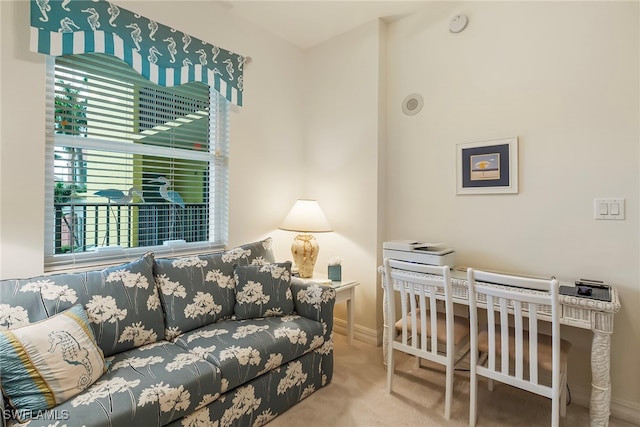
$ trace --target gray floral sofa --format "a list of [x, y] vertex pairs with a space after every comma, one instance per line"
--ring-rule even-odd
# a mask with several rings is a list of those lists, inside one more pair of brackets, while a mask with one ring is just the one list
[[270, 238], [227, 251], [173, 259], [156, 259], [149, 253], [130, 263], [98, 271], [53, 275], [21, 280], [0, 281], [0, 378], [4, 399], [1, 419], [8, 426], [194, 426], [261, 426], [329, 382], [333, 371], [333, 310], [335, 290], [315, 284], [291, 284], [291, 263], [275, 263]]

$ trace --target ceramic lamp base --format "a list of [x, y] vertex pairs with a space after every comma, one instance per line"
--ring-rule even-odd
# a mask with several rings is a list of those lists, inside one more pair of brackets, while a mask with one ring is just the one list
[[319, 250], [319, 247], [314, 236], [310, 234], [300, 234], [295, 237], [291, 247], [292, 256], [298, 268], [300, 278], [310, 278], [312, 277]]

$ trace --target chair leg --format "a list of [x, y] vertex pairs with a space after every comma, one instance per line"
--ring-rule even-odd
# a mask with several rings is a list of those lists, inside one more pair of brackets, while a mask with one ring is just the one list
[[[560, 366], [560, 377], [557, 384], [554, 381], [553, 386], [554, 388], [552, 398], [552, 412], [551, 427], [558, 427], [560, 423], [560, 417], [563, 412], [567, 413], [566, 412], [566, 407], [565, 403], [566, 397], [566, 366]], [[555, 389], [556, 386], [559, 389]]]
[[415, 357], [414, 367], [417, 369], [419, 369], [421, 365], [421, 361], [420, 357], [416, 356]]
[[558, 427], [559, 425], [560, 407], [559, 409], [560, 403], [559, 399], [552, 399], [552, 419], [551, 426], [554, 427]]
[[477, 415], [477, 377], [473, 368], [471, 369], [470, 376], [470, 402], [469, 419], [469, 423], [470, 427], [475, 427], [476, 423]]
[[567, 396], [567, 375], [566, 366], [563, 371], [562, 380], [561, 378], [561, 383], [562, 391], [561, 389], [560, 410], [560, 416], [564, 418], [566, 416]]
[[561, 394], [560, 405], [560, 415], [562, 418], [566, 417], [566, 403], [567, 399], [566, 392], [566, 386], [565, 384], [564, 390]]
[[449, 420], [450, 418], [453, 387], [453, 375], [454, 369], [453, 360], [450, 360], [446, 367], [445, 405], [445, 419]]
[[388, 354], [387, 367], [387, 393], [391, 394], [392, 387], [392, 383], [394, 371], [394, 352], [391, 348]]

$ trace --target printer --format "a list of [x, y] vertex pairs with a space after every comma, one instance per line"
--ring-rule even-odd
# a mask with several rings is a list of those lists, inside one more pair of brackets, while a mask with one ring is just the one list
[[383, 257], [398, 260], [438, 266], [442, 266], [447, 265], [452, 268], [455, 264], [455, 252], [451, 249], [442, 247], [436, 244], [410, 240], [395, 240], [391, 241], [383, 242]]

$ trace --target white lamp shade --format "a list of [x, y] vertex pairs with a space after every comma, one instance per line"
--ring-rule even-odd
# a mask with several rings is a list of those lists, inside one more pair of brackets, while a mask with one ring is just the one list
[[287, 215], [279, 228], [284, 230], [309, 233], [310, 232], [329, 232], [333, 230], [317, 201], [313, 200], [298, 199]]

